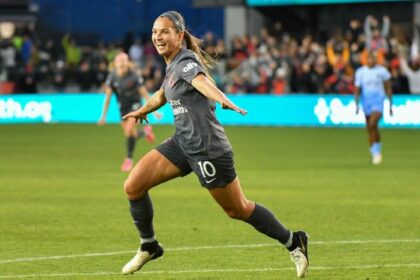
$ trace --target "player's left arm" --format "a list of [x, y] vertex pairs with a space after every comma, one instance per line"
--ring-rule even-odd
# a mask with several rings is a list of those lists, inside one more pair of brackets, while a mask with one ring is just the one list
[[241, 108], [236, 105], [221, 91], [216, 87], [212, 81], [208, 79], [205, 75], [200, 73], [191, 81], [191, 85], [201, 93], [208, 98], [212, 100], [221, 104], [224, 109], [228, 109], [233, 110], [243, 115], [247, 115], [247, 111]]

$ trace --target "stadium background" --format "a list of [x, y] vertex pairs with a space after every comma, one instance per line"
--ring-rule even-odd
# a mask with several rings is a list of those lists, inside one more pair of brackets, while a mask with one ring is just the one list
[[[212, 54], [218, 53], [219, 63], [212, 73], [217, 83], [236, 102], [251, 112], [243, 118], [219, 109], [218, 114], [235, 149], [237, 168], [248, 196], [270, 207], [289, 227], [308, 230], [312, 237], [310, 279], [420, 279], [420, 242], [418, 213], [420, 209], [420, 148], [420, 90], [415, 86], [419, 64], [416, 49], [420, 43], [417, 31], [420, 20], [420, 3], [413, 1], [366, 1], [290, 0], [286, 1], [198, 0], [94, 0], [0, 0], [0, 249], [0, 279], [120, 279], [119, 270], [135, 249], [137, 237], [128, 215], [126, 203], [121, 186], [125, 176], [118, 169], [124, 150], [115, 98], [112, 103], [107, 126], [97, 127], [103, 100], [101, 85], [107, 73], [107, 66], [119, 49], [127, 50], [142, 70], [147, 87], [151, 92], [161, 83], [165, 67], [148, 41], [153, 20], [163, 11], [173, 9], [182, 13], [194, 34], [204, 39], [204, 47]], [[256, 235], [246, 226], [227, 219], [198, 184], [192, 175], [153, 190], [158, 237], [168, 248], [164, 259], [145, 268], [140, 276], [146, 279], [294, 279], [294, 272], [284, 250], [269, 240]], [[383, 121], [384, 164], [371, 167], [362, 115], [354, 115], [355, 106], [351, 95], [354, 69], [362, 63], [366, 42], [364, 25], [368, 15], [373, 15], [372, 28], [381, 32], [387, 15], [390, 20], [389, 32], [371, 40], [381, 55], [382, 63], [391, 70], [395, 97], [395, 116], [385, 115]], [[173, 133], [170, 109], [165, 106], [163, 120], [153, 120], [157, 141], [162, 141]], [[137, 146], [136, 159], [140, 157], [154, 146], [142, 142]], [[404, 58], [416, 75], [408, 75], [401, 66]]]

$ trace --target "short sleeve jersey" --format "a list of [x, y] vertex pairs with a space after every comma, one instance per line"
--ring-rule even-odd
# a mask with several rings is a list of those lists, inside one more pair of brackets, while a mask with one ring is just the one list
[[360, 87], [363, 100], [369, 99], [384, 98], [385, 94], [384, 82], [392, 78], [389, 72], [384, 66], [377, 65], [371, 68], [364, 66], [357, 69], [355, 76], [355, 86]]
[[182, 49], [166, 68], [166, 75], [162, 86], [164, 91], [167, 102], [171, 105], [174, 116], [176, 129], [175, 136], [179, 141], [182, 150], [186, 153], [191, 155], [196, 154], [205, 154], [212, 158], [216, 158], [227, 152], [231, 151], [232, 148], [226, 136], [223, 128], [216, 118], [215, 111], [215, 103], [196, 90], [191, 84], [192, 81], [199, 73], [206, 74], [195, 53], [187, 49]]
[[127, 74], [121, 77], [117, 75], [115, 71], [111, 72], [108, 76], [105, 83], [108, 86], [112, 88], [112, 90], [116, 95], [118, 102], [124, 105], [128, 105], [133, 103], [137, 103], [141, 101], [138, 91], [139, 88], [142, 84], [142, 78], [137, 76], [137, 74], [130, 70]]

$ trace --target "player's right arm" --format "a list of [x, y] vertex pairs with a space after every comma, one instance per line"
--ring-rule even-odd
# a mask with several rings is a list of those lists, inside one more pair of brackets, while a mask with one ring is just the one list
[[106, 85], [104, 86], [105, 90], [105, 101], [103, 107], [102, 113], [100, 118], [98, 122], [98, 125], [104, 125], [106, 122], [106, 117], [109, 107], [112, 94], [112, 90], [110, 86]]
[[147, 114], [148, 114], [155, 111], [164, 105], [167, 101], [165, 97], [163, 88], [161, 88], [153, 94], [142, 107], [137, 110], [138, 111], [131, 112], [122, 117], [124, 118], [122, 119], [127, 119], [131, 117], [136, 119], [136, 121], [140, 120], [141, 123], [144, 119], [144, 121], [148, 122], [147, 118]]

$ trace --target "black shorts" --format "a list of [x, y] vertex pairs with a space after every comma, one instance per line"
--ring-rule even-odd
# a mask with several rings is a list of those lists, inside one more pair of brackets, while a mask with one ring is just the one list
[[175, 137], [171, 137], [155, 148], [182, 171], [182, 176], [185, 176], [193, 171], [199, 179], [201, 185], [209, 189], [219, 187], [224, 187], [236, 178], [236, 172], [234, 166], [233, 152], [228, 152], [214, 159], [210, 159], [208, 155], [204, 154], [198, 154], [190, 155], [183, 152], [180, 147]]
[[129, 102], [125, 103], [118, 103], [121, 118], [125, 115], [129, 113], [137, 110], [142, 106], [141, 102]]

